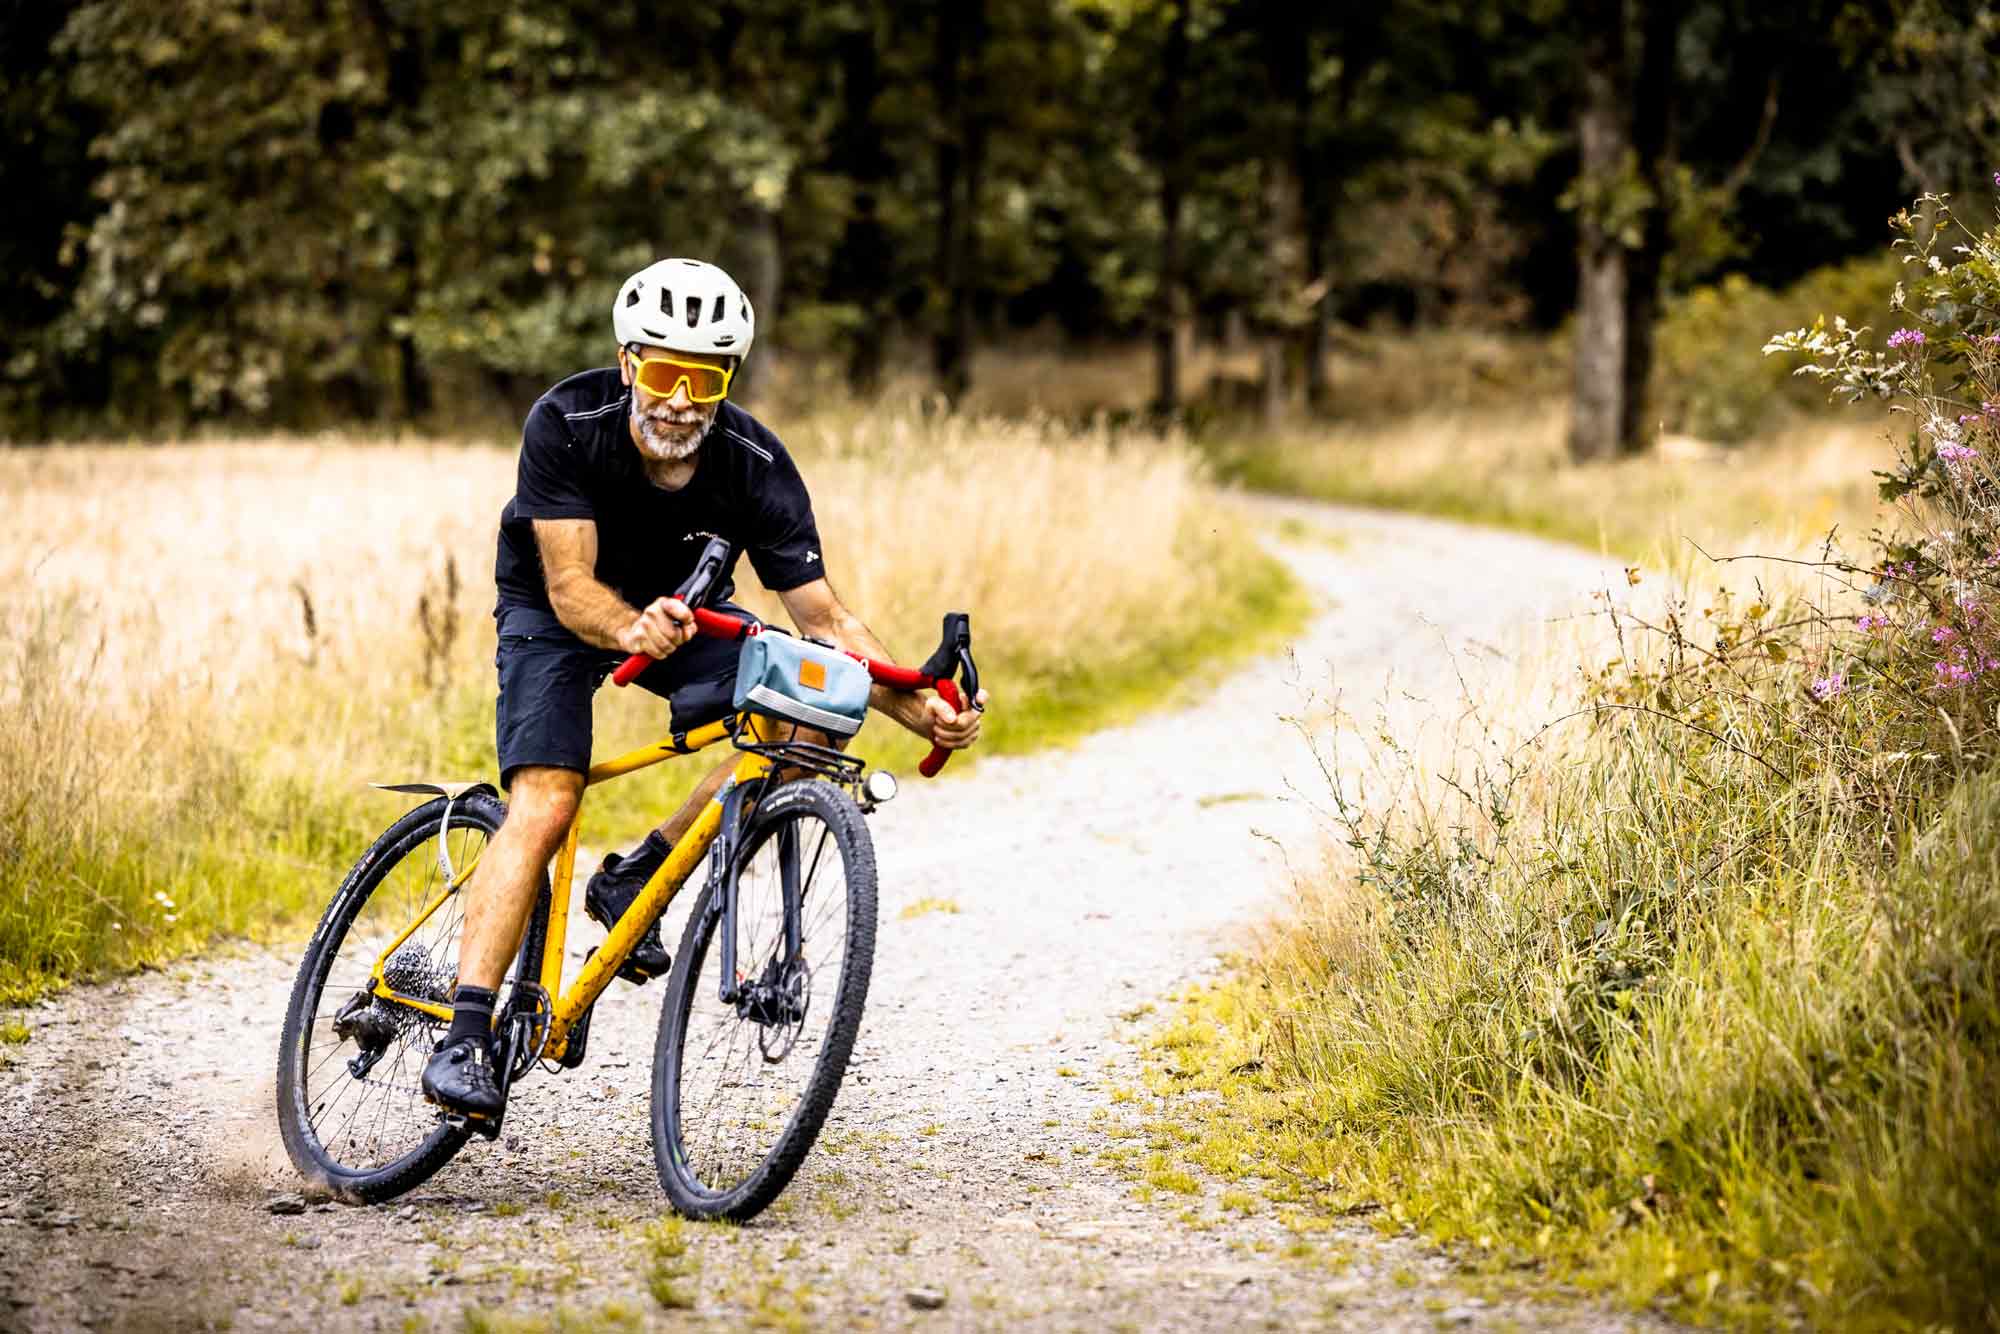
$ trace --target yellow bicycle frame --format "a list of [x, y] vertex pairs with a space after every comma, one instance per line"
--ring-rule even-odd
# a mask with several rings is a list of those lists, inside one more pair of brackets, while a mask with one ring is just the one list
[[[559, 1060], [574, 1028], [622, 966], [634, 946], [669, 905], [719, 835], [727, 785], [698, 812], [692, 824], [567, 990], [561, 987], [568, 913], [581, 811], [570, 824], [554, 862], [547, 934], [538, 979], [553, 1001], [550, 1028], [541, 1056]], [[790, 726], [747, 714], [682, 733], [591, 767], [586, 776], [586, 788], [673, 758], [694, 753], [747, 730], [759, 743], [777, 740]], [[380, 953], [372, 969], [372, 994], [449, 1022], [452, 1007], [395, 992], [384, 975], [388, 958], [463, 886], [477, 862], [476, 856], [420, 910], [415, 919]], [[766, 756], [745, 751], [738, 760], [730, 782], [742, 785], [765, 777], [777, 762]]]

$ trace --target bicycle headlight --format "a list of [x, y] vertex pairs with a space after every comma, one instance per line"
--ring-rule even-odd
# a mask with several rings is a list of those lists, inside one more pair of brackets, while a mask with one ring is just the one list
[[898, 784], [893, 774], [885, 770], [877, 770], [868, 774], [864, 781], [863, 790], [870, 801], [878, 805], [892, 800], [898, 792]]

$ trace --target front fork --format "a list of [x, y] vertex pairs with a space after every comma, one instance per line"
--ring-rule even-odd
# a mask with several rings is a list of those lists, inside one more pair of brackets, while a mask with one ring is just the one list
[[706, 896], [706, 912], [719, 915], [721, 939], [719, 1000], [736, 1008], [740, 1016], [766, 1024], [798, 1021], [778, 994], [787, 971], [800, 956], [802, 945], [802, 915], [796, 827], [788, 822], [777, 830], [784, 923], [784, 950], [764, 976], [748, 980], [739, 975], [737, 954], [738, 896], [737, 862], [742, 836], [741, 812], [746, 789], [733, 776], [718, 797], [724, 808], [719, 848], [711, 865], [710, 893]]

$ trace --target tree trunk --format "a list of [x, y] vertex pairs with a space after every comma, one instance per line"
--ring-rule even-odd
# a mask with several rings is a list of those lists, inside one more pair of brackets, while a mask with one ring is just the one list
[[1676, 0], [1657, 0], [1646, 9], [1633, 114], [1633, 147], [1641, 178], [1651, 197], [1642, 225], [1640, 245], [1628, 258], [1627, 345], [1619, 445], [1622, 452], [1635, 453], [1648, 449], [1657, 435], [1658, 420], [1651, 410], [1651, 377], [1655, 361], [1656, 331], [1661, 305], [1660, 283], [1669, 242], [1671, 167], [1674, 155], [1675, 54], [1684, 9]]
[[[740, 283], [765, 329], [774, 327], [776, 310], [782, 297], [783, 249], [774, 213], [760, 207], [747, 204], [737, 210], [730, 244], [725, 253], [725, 269]], [[775, 342], [767, 337], [758, 341], [754, 357], [745, 360], [731, 383], [731, 398], [747, 406], [756, 403], [758, 393], [775, 371], [777, 362]]]
[[933, 337], [933, 366], [938, 385], [951, 407], [958, 406], [970, 384], [972, 211], [983, 166], [984, 136], [977, 106], [968, 111], [968, 82], [976, 99], [983, 56], [985, 0], [939, 6], [933, 79], [940, 130], [937, 155], [939, 210], [935, 283], [937, 321]]
[[[432, 382], [413, 334], [408, 332], [422, 280], [412, 224], [405, 217], [392, 266], [392, 287], [382, 305], [378, 336], [394, 350], [395, 416], [403, 424], [414, 424], [429, 414], [433, 405]], [[360, 9], [368, 23], [384, 73], [384, 91], [389, 107], [388, 120], [412, 116], [423, 99], [430, 79], [419, 35], [402, 27], [383, 0], [365, 0]]]
[[1307, 180], [1308, 199], [1304, 212], [1306, 220], [1306, 269], [1310, 303], [1300, 335], [1300, 355], [1302, 360], [1305, 397], [1308, 410], [1316, 415], [1327, 412], [1332, 406], [1332, 388], [1326, 365], [1330, 303], [1327, 298], [1330, 212], [1319, 207], [1312, 195], [1322, 193], [1316, 180]]
[[1164, 418], [1178, 414], [1181, 402], [1181, 351], [1188, 312], [1182, 252], [1182, 225], [1185, 161], [1184, 129], [1180, 109], [1187, 71], [1189, 0], [1175, 0], [1169, 24], [1154, 105], [1160, 129], [1160, 199], [1163, 226], [1159, 296], [1154, 312], [1154, 339], [1156, 363], [1155, 411]]
[[981, 270], [977, 226], [988, 156], [989, 134], [986, 58], [988, 33], [986, 0], [968, 0], [967, 6], [967, 95], [964, 106], [966, 145], [963, 182], [963, 202], [959, 224], [960, 257], [957, 266], [959, 280], [952, 296], [951, 318], [952, 334], [959, 354], [952, 403], [959, 403], [970, 386], [975, 307], [974, 299]]
[[1266, 162], [1265, 195], [1266, 258], [1269, 265], [1263, 315], [1264, 367], [1265, 375], [1264, 416], [1267, 424], [1277, 422], [1289, 405], [1295, 388], [1303, 318], [1308, 312], [1301, 302], [1306, 286], [1301, 182], [1289, 155]]
[[829, 287], [834, 298], [857, 307], [862, 325], [848, 341], [846, 359], [850, 385], [858, 394], [872, 394], [879, 386], [886, 351], [891, 263], [891, 242], [880, 215], [880, 202], [893, 167], [874, 108], [883, 88], [872, 5], [864, 22], [843, 36], [839, 45], [843, 75], [843, 114], [835, 140], [833, 169], [855, 181], [854, 208], [832, 260]]
[[1307, 411], [1320, 414], [1330, 408], [1331, 390], [1325, 363], [1329, 301], [1333, 201], [1328, 170], [1313, 149], [1311, 134], [1313, 101], [1306, 48], [1302, 40], [1291, 43], [1298, 53], [1292, 72], [1295, 125], [1293, 151], [1294, 170], [1299, 192], [1299, 215], [1303, 246], [1303, 322], [1297, 333], [1297, 345]]
[[1582, 98], [1578, 123], [1580, 154], [1578, 299], [1574, 330], [1574, 391], [1570, 438], [1570, 455], [1579, 461], [1606, 458], [1619, 452], [1629, 411], [1626, 404], [1630, 281], [1627, 252], [1606, 213], [1631, 149], [1625, 74], [1627, 51], [1624, 0], [1588, 0], [1577, 7], [1585, 30], [1580, 52]]
[[1253, 8], [1262, 64], [1270, 91], [1265, 121], [1266, 146], [1264, 164], [1267, 284], [1263, 304], [1267, 338], [1277, 345], [1275, 355], [1267, 348], [1265, 410], [1267, 422], [1281, 414], [1293, 398], [1292, 390], [1302, 378], [1310, 384], [1311, 326], [1315, 312], [1311, 192], [1314, 167], [1310, 157], [1307, 120], [1311, 109], [1310, 54], [1293, 5], [1266, 0]]

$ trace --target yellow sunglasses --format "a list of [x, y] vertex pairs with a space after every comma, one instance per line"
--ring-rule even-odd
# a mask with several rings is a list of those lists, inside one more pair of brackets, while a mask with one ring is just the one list
[[633, 383], [650, 396], [669, 399], [681, 387], [685, 385], [690, 401], [700, 404], [711, 403], [726, 398], [734, 368], [655, 355], [642, 358], [628, 349], [626, 354], [634, 360]]

